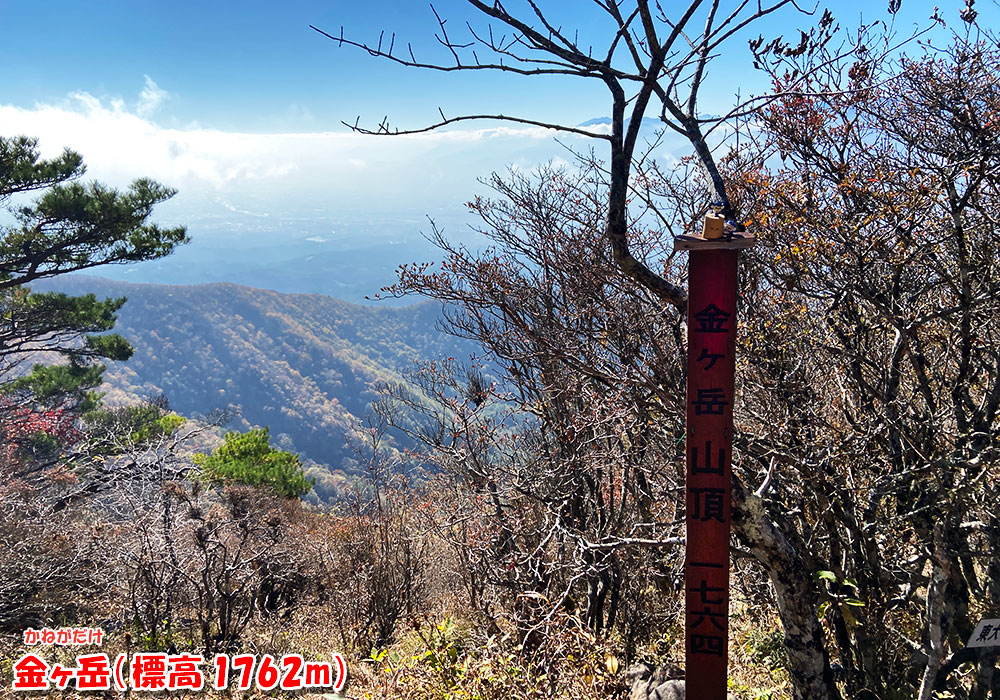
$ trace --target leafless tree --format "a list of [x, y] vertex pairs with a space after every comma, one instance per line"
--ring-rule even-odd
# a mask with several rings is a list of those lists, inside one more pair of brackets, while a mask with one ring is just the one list
[[428, 571], [428, 541], [419, 522], [418, 505], [422, 496], [419, 489], [409, 481], [404, 466], [385, 441], [388, 425], [382, 416], [373, 415], [368, 424], [360, 429], [354, 447], [364, 475], [331, 514], [340, 524], [340, 533], [327, 552], [331, 568], [338, 579], [331, 592], [344, 649], [357, 650], [366, 656], [374, 649], [385, 649], [394, 641], [400, 622], [415, 620], [426, 598]]
[[[475, 15], [487, 19], [485, 28], [466, 23], [468, 36], [459, 40], [448, 33], [447, 20], [434, 12], [440, 27], [434, 38], [447, 50], [448, 62], [418, 61], [409, 43], [404, 50], [394, 35], [369, 43], [345, 36], [343, 27], [337, 35], [312, 27], [330, 39], [406, 67], [438, 71], [497, 71], [527, 76], [565, 76], [598, 81], [608, 89], [611, 105], [611, 133], [607, 134], [573, 126], [499, 114], [475, 114], [447, 117], [423, 128], [398, 130], [385, 120], [375, 128], [364, 128], [357, 122], [347, 125], [359, 132], [384, 135], [418, 133], [469, 120], [492, 119], [540, 126], [605, 142], [609, 150], [604, 235], [613, 252], [613, 260], [632, 280], [653, 292], [665, 303], [681, 307], [687, 302], [683, 288], [662, 276], [636, 257], [628, 237], [628, 201], [636, 159], [643, 155], [640, 133], [644, 116], [655, 113], [667, 128], [686, 137], [711, 181], [711, 189], [727, 219], [738, 221], [708, 136], [725, 121], [746, 113], [773, 99], [773, 95], [739, 103], [723, 118], [700, 115], [698, 106], [710, 61], [740, 33], [779, 13], [798, 12], [809, 22], [814, 11], [803, 11], [794, 0], [775, 0], [769, 3], [696, 0], [668, 12], [659, 2], [602, 0], [592, 2], [608, 25], [603, 46], [583, 46], [577, 36], [549, 19], [537, 3], [529, 0], [512, 13], [502, 3], [467, 0]], [[780, 38], [751, 44], [760, 62], [783, 56], [810, 55], [830, 42], [837, 28], [832, 16], [825, 12], [794, 46]], [[783, 88], [791, 93], [807, 86], [807, 75], [798, 74]], [[850, 43], [829, 60], [840, 61], [856, 49]], [[710, 197], [706, 197], [702, 212], [707, 211]]]
[[[505, 609], [513, 607], [525, 646], [538, 646], [548, 623], [569, 613], [580, 626], [600, 634], [613, 629], [634, 640], [649, 631], [655, 597], [648, 594], [651, 583], [665, 589], [674, 586], [678, 545], [683, 542], [678, 514], [678, 441], [682, 433], [681, 315], [646, 313], [658, 303], [654, 294], [635, 286], [610, 260], [600, 235], [602, 178], [596, 166], [584, 176], [544, 167], [536, 176], [517, 173], [491, 179], [497, 198], [477, 200], [472, 206], [483, 218], [482, 233], [491, 240], [489, 251], [476, 253], [435, 238], [446, 257], [439, 270], [407, 265], [392, 293], [417, 293], [447, 302], [445, 330], [480, 343], [484, 350], [483, 366], [464, 367], [455, 361], [426, 365], [412, 379], [416, 390], [396, 386], [389, 395], [409, 409], [397, 424], [430, 448], [429, 458], [449, 475], [437, 513], [438, 532], [456, 547], [472, 605], [492, 619], [491, 601], [499, 595]], [[633, 241], [645, 255], [659, 240], [636, 230]]]

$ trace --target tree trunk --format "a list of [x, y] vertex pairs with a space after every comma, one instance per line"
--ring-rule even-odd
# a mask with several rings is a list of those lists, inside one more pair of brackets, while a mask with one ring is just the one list
[[733, 525], [737, 535], [749, 548], [766, 569], [774, 586], [788, 654], [788, 670], [793, 689], [794, 700], [840, 700], [840, 695], [834, 681], [820, 623], [817, 617], [818, 600], [811, 577], [812, 567], [807, 565], [804, 548], [794, 530], [777, 522], [769, 516], [762, 500], [746, 491], [738, 481], [733, 482]]
[[950, 574], [949, 561], [944, 551], [942, 528], [940, 523], [934, 528], [934, 554], [931, 581], [928, 588], [926, 605], [927, 611], [927, 635], [928, 659], [918, 695], [918, 700], [930, 700], [932, 692], [934, 691], [944, 655], [944, 638], [947, 633], [945, 595]]

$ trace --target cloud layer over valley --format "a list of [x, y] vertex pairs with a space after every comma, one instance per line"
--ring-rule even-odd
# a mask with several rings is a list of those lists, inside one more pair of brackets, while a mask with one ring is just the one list
[[[560, 135], [544, 128], [497, 124], [397, 137], [367, 136], [350, 132], [340, 124], [341, 113], [316, 118], [330, 125], [331, 131], [304, 133], [253, 133], [226, 131], [195, 123], [181, 124], [168, 115], [172, 95], [147, 75], [137, 96], [130, 100], [77, 91], [58, 101], [28, 107], [0, 103], [0, 134], [37, 136], [42, 154], [51, 157], [67, 147], [82, 153], [88, 168], [87, 177], [122, 186], [139, 177], [148, 176], [180, 190], [176, 198], [161, 206], [154, 218], [164, 223], [188, 225], [194, 243], [171, 259], [109, 274], [126, 279], [165, 282], [202, 282], [224, 280], [253, 285], [256, 279], [238, 264], [228, 270], [212, 256], [239, 248], [251, 255], [259, 272], [264, 261], [305, 260], [313, 252], [348, 249], [357, 250], [393, 243], [407, 245], [406, 255], [424, 243], [418, 233], [428, 228], [426, 217], [432, 217], [459, 238], [467, 234], [465, 202], [487, 189], [476, 180], [511, 166], [527, 170], [547, 161], [567, 162], [573, 159], [567, 147], [583, 151], [598, 143], [580, 136]], [[282, 272], [275, 270], [269, 277], [280, 282]], [[291, 289], [284, 291], [325, 291], [330, 289]], [[403, 260], [388, 260], [390, 269]]]

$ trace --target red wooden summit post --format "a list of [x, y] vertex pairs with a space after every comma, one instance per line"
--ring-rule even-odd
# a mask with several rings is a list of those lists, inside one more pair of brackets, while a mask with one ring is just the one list
[[688, 352], [687, 365], [686, 494], [686, 696], [690, 700], [726, 700], [727, 690], [731, 458], [733, 419], [738, 263], [739, 249], [753, 246], [753, 237], [739, 233], [723, 234], [721, 217], [708, 216], [703, 236], [678, 236], [674, 248], [689, 250]]

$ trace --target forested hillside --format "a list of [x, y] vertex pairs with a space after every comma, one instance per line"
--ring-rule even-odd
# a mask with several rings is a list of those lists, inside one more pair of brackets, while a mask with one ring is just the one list
[[[240, 414], [229, 427], [269, 426], [275, 442], [333, 470], [352, 471], [353, 454], [347, 438], [357, 428], [374, 396], [373, 387], [380, 381], [397, 380], [417, 362], [444, 356], [466, 356], [470, 350], [460, 348], [455, 339], [434, 330], [440, 307], [429, 302], [396, 309], [363, 307], [320, 295], [290, 295], [229, 284], [182, 286], [128, 284], [86, 276], [63, 277], [35, 285], [37, 289], [75, 294], [94, 293], [99, 297], [128, 297], [115, 328], [135, 347], [135, 355], [127, 363], [109, 363], [104, 390], [109, 405], [163, 393], [175, 411], [190, 416], [236, 407]], [[333, 486], [321, 477], [316, 487], [321, 496], [330, 496]]]

